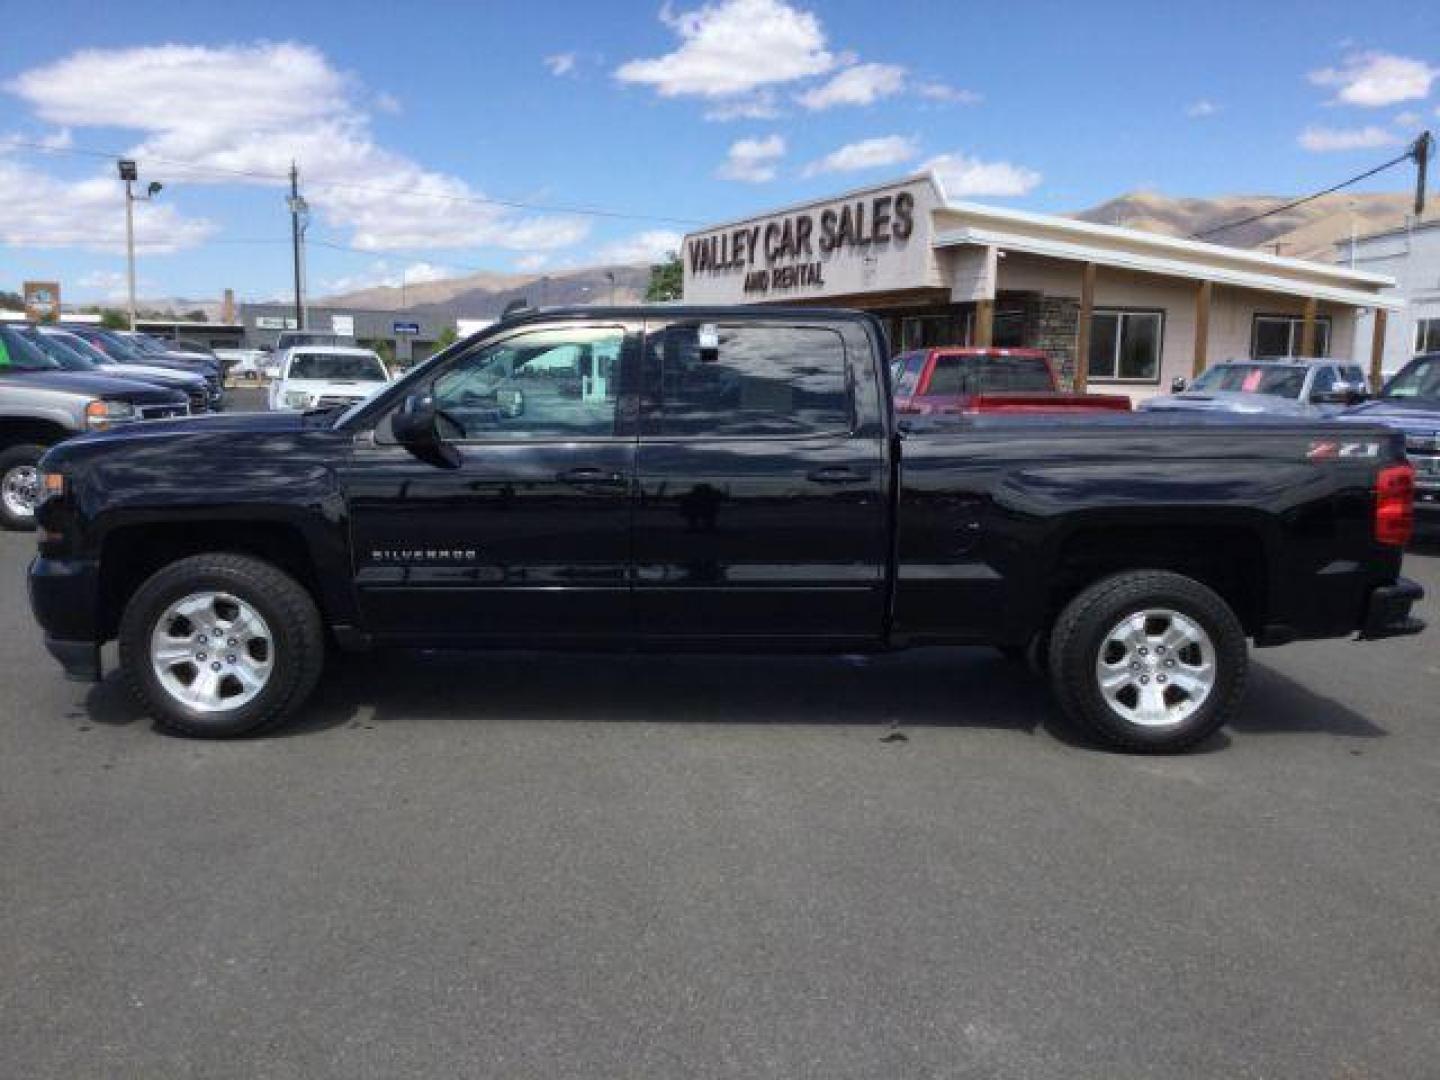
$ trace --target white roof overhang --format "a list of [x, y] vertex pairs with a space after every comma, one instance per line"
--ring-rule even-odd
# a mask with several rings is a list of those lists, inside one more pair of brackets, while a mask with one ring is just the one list
[[[960, 246], [984, 246], [1026, 253], [1168, 276], [1202, 280], [1249, 289], [1308, 297], [1359, 307], [1401, 310], [1405, 305], [1403, 298], [1337, 284], [1305, 280], [1259, 269], [1248, 269], [1211, 262], [1119, 249], [1106, 245], [1032, 235], [1000, 229], [969, 225], [936, 233], [931, 244], [936, 249]], [[1375, 275], [1356, 276], [1389, 282]], [[1292, 263], [1296, 260], [1278, 260], [1277, 266]]]

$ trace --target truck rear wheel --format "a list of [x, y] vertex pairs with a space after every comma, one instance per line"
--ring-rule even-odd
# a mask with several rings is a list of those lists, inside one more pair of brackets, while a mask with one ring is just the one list
[[308, 592], [298, 582], [269, 563], [248, 556], [216, 553], [185, 558], [159, 571], [140, 586], [126, 608], [119, 631], [120, 662], [131, 687], [147, 710], [165, 727], [193, 737], [221, 738], [252, 734], [291, 715], [311, 692], [323, 667], [325, 643], [319, 612]]
[[1204, 740], [1233, 717], [1243, 697], [1248, 662], [1245, 633], [1234, 613], [1216, 593], [1193, 579], [1168, 571], [1133, 571], [1102, 579], [1073, 599], [1058, 618], [1050, 642], [1049, 666], [1053, 690], [1064, 714], [1080, 728], [1111, 747], [1142, 752], [1177, 752]]
[[39, 493], [39, 480], [38, 463], [46, 448], [36, 444], [19, 444], [0, 452], [0, 526], [13, 531], [30, 531], [35, 529], [35, 507]]

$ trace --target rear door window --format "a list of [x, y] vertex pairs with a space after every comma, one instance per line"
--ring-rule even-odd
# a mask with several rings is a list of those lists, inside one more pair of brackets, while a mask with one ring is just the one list
[[848, 432], [853, 425], [844, 342], [839, 333], [826, 327], [749, 324], [739, 325], [688, 323], [671, 325], [648, 336], [646, 346], [647, 411], [644, 428], [648, 434], [665, 436], [768, 437]]

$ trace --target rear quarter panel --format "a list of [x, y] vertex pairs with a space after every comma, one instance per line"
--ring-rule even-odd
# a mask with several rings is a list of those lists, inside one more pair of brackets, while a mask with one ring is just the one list
[[1358, 625], [1368, 588], [1396, 577], [1400, 553], [1373, 544], [1373, 483], [1380, 465], [1400, 459], [1400, 442], [1382, 429], [1342, 432], [1347, 441], [1375, 444], [1374, 458], [1311, 460], [1314, 445], [1327, 433], [1320, 425], [1274, 427], [1156, 422], [1134, 417], [1064, 423], [991, 418], [908, 434], [903, 443], [897, 511], [896, 588], [892, 627], [895, 639], [1024, 642], [1045, 624], [1075, 586], [1066, 564], [1081, 550], [1103, 560], [1108, 539], [1132, 552], [1126, 561], [1147, 560], [1146, 537], [1154, 537], [1153, 567], [1173, 563], [1175, 546], [1222, 566], [1261, 560], [1241, 575], [1259, 593], [1236, 601], [1253, 609], [1251, 632], [1268, 623], [1294, 626], [1301, 637], [1343, 633]]

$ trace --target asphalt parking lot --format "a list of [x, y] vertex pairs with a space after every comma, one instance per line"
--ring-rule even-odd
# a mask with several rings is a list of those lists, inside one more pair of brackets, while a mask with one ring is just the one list
[[[1026, 674], [983, 650], [938, 650], [873, 660], [384, 655], [337, 661], [301, 725], [261, 739], [214, 745], [164, 736], [136, 711], [114, 673], [96, 687], [66, 683], [42, 649], [23, 595], [30, 537], [0, 534], [0, 1070], [8, 1076], [401, 1077], [1433, 1077], [1440, 1041], [1440, 658], [1436, 633], [1384, 644], [1323, 643], [1258, 653], [1243, 720], [1201, 752], [1178, 758], [1125, 757], [1078, 747], [1056, 732], [1048, 697]], [[1440, 543], [1409, 557], [1406, 571], [1440, 597]]]

